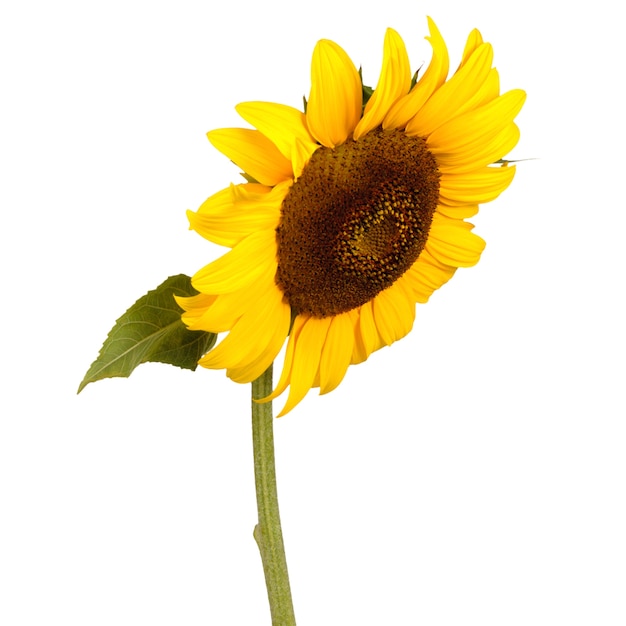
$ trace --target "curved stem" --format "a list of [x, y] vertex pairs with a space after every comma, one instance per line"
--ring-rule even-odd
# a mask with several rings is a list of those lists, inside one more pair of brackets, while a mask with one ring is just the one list
[[259, 378], [252, 382], [252, 421], [255, 479], [258, 514], [258, 523], [253, 532], [260, 552], [264, 570], [273, 626], [295, 626], [295, 620], [280, 520], [276, 482], [274, 451], [272, 406], [270, 402], [262, 404], [254, 401], [267, 396], [272, 392], [272, 364]]

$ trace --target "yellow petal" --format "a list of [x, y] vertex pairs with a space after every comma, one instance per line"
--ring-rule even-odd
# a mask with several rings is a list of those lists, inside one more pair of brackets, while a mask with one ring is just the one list
[[429, 234], [425, 249], [440, 262], [453, 267], [470, 267], [477, 263], [485, 246], [485, 241], [466, 228], [467, 223], [455, 220], [448, 220], [434, 219]]
[[[268, 344], [273, 338], [273, 330], [263, 324], [265, 320], [272, 319], [273, 324], [277, 324], [284, 340], [288, 332], [289, 316], [285, 316], [282, 301], [282, 294], [271, 282], [258, 299], [237, 321], [228, 334], [217, 347], [212, 350], [198, 362], [201, 366], [213, 369], [234, 368], [241, 368], [258, 359], [260, 355], [266, 354]], [[280, 347], [271, 356], [270, 363], [274, 359]]]
[[355, 327], [355, 345], [352, 357], [352, 363], [358, 363], [365, 360], [375, 351], [381, 348], [384, 344], [379, 334], [374, 320], [373, 305], [373, 301], [370, 301], [358, 308], [358, 318]]
[[215, 301], [217, 297], [216, 295], [199, 294], [189, 297], [182, 297], [174, 295], [175, 300], [180, 307], [183, 308], [184, 312], [181, 317], [183, 322], [187, 325], [190, 330], [208, 330], [199, 321], [205, 312]]
[[273, 207], [260, 207], [251, 213], [234, 212], [227, 216], [213, 216], [198, 214], [188, 210], [187, 214], [191, 228], [207, 239], [217, 244], [232, 247], [249, 235], [259, 230], [275, 229], [278, 225], [281, 214]]
[[431, 150], [437, 159], [438, 168], [442, 174], [447, 173], [455, 174], [474, 171], [477, 169], [494, 163], [509, 153], [517, 144], [520, 135], [519, 130], [515, 123], [511, 123], [494, 137], [483, 143], [479, 142], [474, 142], [452, 152]]
[[367, 352], [363, 343], [359, 327], [361, 307], [348, 312], [353, 314], [354, 339], [353, 350], [351, 358], [351, 364], [356, 364], [364, 362], [368, 358], [369, 354]]
[[236, 382], [243, 383], [251, 382], [260, 376], [276, 358], [282, 347], [288, 334], [291, 321], [291, 308], [283, 299], [281, 292], [275, 287], [276, 294], [273, 303], [274, 309], [269, 313], [272, 324], [268, 327], [265, 339], [265, 347], [258, 357], [239, 367], [227, 369], [227, 375]]
[[245, 172], [264, 185], [273, 186], [284, 180], [293, 178], [293, 174], [290, 161], [284, 157], [272, 141], [260, 132], [256, 130], [236, 128], [229, 128], [210, 131], [207, 135], [212, 144], [235, 163]]
[[273, 187], [256, 183], [249, 183], [235, 184], [231, 183], [230, 188], [233, 202], [238, 202], [249, 201], [247, 202], [263, 201], [268, 194], [272, 194], [276, 189], [286, 183], [283, 183]]
[[296, 345], [301, 332], [308, 318], [298, 314], [295, 318], [289, 336], [283, 366], [279, 380], [275, 388], [271, 394], [264, 398], [257, 400], [258, 402], [265, 403], [273, 400], [283, 393], [290, 383], [291, 379], [291, 373], [293, 368]]
[[464, 220], [459, 220], [454, 218], [450, 218], [437, 212], [433, 217], [433, 221], [436, 225], [441, 226], [451, 226], [456, 228], [460, 228], [471, 232], [474, 228], [473, 224]]
[[202, 203], [196, 212], [199, 215], [212, 217], [227, 216], [234, 210], [234, 206], [242, 199], [251, 199], [262, 202], [275, 187], [271, 187], [254, 183], [247, 183], [236, 185], [232, 183], [229, 187], [224, 189], [210, 197]]
[[194, 288], [203, 293], [217, 294], [233, 292], [248, 286], [267, 268], [268, 264], [275, 264], [276, 247], [275, 234], [274, 230], [253, 233], [239, 243], [229, 252], [206, 266], [195, 274], [191, 281]]
[[198, 209], [198, 213], [206, 213], [221, 214], [226, 212], [231, 209], [233, 202], [232, 192], [230, 186], [209, 197]]
[[366, 106], [362, 118], [358, 123], [354, 131], [353, 138], [356, 140], [381, 124], [393, 104], [402, 96], [409, 92], [411, 81], [410, 65], [404, 42], [400, 36], [395, 30], [388, 28], [385, 36], [382, 68], [377, 86]]
[[472, 55], [466, 64], [444, 84], [440, 87], [424, 105], [416, 116], [406, 125], [406, 134], [427, 137], [440, 126], [454, 117], [457, 113], [474, 95], [482, 87], [490, 72], [493, 59], [493, 51], [490, 44], [482, 44]]
[[322, 348], [325, 342], [331, 318], [307, 318], [296, 341], [290, 378], [289, 395], [285, 405], [277, 417], [282, 417], [296, 406], [305, 396], [312, 387], [319, 367]]
[[297, 180], [301, 175], [304, 168], [309, 161], [314, 151], [320, 147], [318, 144], [314, 144], [314, 149], [311, 148], [311, 144], [303, 142], [298, 139], [296, 139], [292, 153], [291, 158], [292, 167], [294, 175], [294, 180]]
[[476, 215], [479, 210], [478, 204], [463, 204], [456, 206], [450, 206], [442, 202], [440, 197], [440, 203], [437, 208], [437, 212], [443, 214], [444, 216], [456, 219], [464, 219]]
[[322, 349], [319, 371], [320, 377], [320, 394], [328, 393], [337, 387], [343, 379], [351, 360], [355, 340], [354, 325], [354, 318], [348, 312], [332, 317], [325, 342]]
[[[275, 229], [279, 224], [281, 206], [289, 188], [288, 184], [282, 183], [272, 188], [252, 184], [233, 186], [229, 189], [231, 202], [215, 203], [210, 208], [205, 202], [197, 213], [187, 212], [191, 228], [207, 239], [219, 245], [233, 247], [247, 236], [257, 231]], [[240, 187], [252, 188], [247, 190]], [[255, 190], [263, 190], [259, 193]]]
[[373, 305], [374, 318], [377, 329], [384, 345], [389, 345], [405, 336], [411, 330], [415, 316], [415, 305], [396, 281], [391, 287], [381, 292], [374, 298]]
[[264, 352], [260, 354], [258, 358], [240, 367], [227, 369], [227, 376], [235, 382], [240, 383], [250, 383], [259, 377], [274, 362], [284, 343], [288, 333], [290, 321], [290, 307], [284, 303], [281, 316], [276, 318], [276, 322], [271, 329], [272, 334], [268, 341], [267, 347]]
[[517, 89], [508, 92], [475, 110], [464, 113], [445, 123], [432, 133], [428, 139], [428, 147], [435, 156], [442, 153], [451, 154], [473, 143], [482, 145], [498, 134], [509, 125], [520, 111], [524, 103], [526, 95], [524, 91]]
[[487, 167], [471, 172], [460, 174], [442, 174], [440, 181], [440, 202], [451, 206], [472, 205], [480, 204], [492, 201], [509, 186], [515, 174], [515, 167]]
[[425, 248], [414, 264], [400, 279], [408, 292], [416, 302], [422, 303], [426, 303], [434, 291], [438, 289], [450, 279], [457, 268], [438, 262]]
[[302, 143], [311, 155], [319, 147], [308, 130], [305, 114], [295, 108], [281, 104], [266, 102], [246, 102], [236, 106], [237, 112], [248, 122], [256, 128], [274, 144], [286, 159], [292, 161], [296, 140]]
[[449, 68], [449, 58], [446, 44], [433, 20], [429, 16], [428, 20], [430, 36], [425, 38], [431, 43], [433, 51], [430, 63], [425, 73], [418, 81], [410, 93], [400, 98], [392, 105], [383, 122], [383, 129], [392, 129], [405, 127], [409, 120], [414, 117], [431, 95], [445, 82]]
[[469, 35], [466, 43], [459, 68], [466, 64], [471, 56], [483, 43], [483, 39], [481, 33], [475, 28]]
[[267, 263], [260, 274], [256, 277], [255, 281], [241, 289], [228, 293], [223, 293], [213, 297], [214, 301], [201, 312], [196, 314], [195, 329], [217, 333], [231, 330], [239, 318], [250, 309], [264, 296], [266, 291], [275, 286], [274, 279], [276, 268], [275, 264]]
[[500, 85], [499, 74], [496, 68], [491, 68], [483, 84], [474, 95], [470, 98], [457, 110], [456, 114], [459, 115], [468, 111], [472, 111], [488, 103], [497, 98], [500, 94]]
[[332, 148], [345, 142], [356, 126], [361, 115], [362, 99], [362, 86], [357, 70], [345, 51], [333, 41], [321, 40], [314, 49], [311, 70], [311, 90], [306, 113], [308, 127], [311, 134], [318, 142], [327, 147]]

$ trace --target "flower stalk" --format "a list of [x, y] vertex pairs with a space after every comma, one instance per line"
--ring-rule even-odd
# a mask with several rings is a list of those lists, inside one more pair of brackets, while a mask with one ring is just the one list
[[269, 395], [272, 391], [272, 364], [259, 378], [252, 382], [252, 423], [255, 481], [258, 515], [258, 522], [254, 530], [254, 537], [258, 545], [263, 565], [273, 626], [296, 626], [295, 618], [289, 580], [280, 519], [277, 492], [274, 448], [272, 402], [260, 403], [255, 401]]

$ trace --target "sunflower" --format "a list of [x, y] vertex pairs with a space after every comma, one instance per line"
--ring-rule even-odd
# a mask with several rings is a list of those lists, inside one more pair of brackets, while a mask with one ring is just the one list
[[198, 362], [206, 368], [223, 369], [235, 382], [250, 383], [267, 369], [287, 341], [282, 375], [268, 401], [290, 389], [281, 416], [288, 412], [315, 386], [324, 394], [339, 386], [349, 365], [365, 361], [371, 353], [404, 337], [413, 327], [416, 303], [423, 303], [460, 268], [476, 265], [485, 245], [465, 219], [477, 214], [479, 204], [495, 199], [512, 182], [515, 167], [494, 165], [516, 145], [520, 132], [513, 121], [523, 105], [526, 93], [516, 89], [500, 95], [498, 71], [492, 67], [493, 50], [476, 29], [469, 34], [459, 67], [448, 81], [449, 59], [446, 45], [434, 22], [428, 19], [433, 59], [419, 80], [411, 72], [404, 42], [395, 30], [386, 30], [382, 68], [376, 90], [364, 87], [358, 70], [342, 48], [330, 40], [320, 40], [313, 51], [310, 95], [303, 112], [282, 104], [259, 102], [239, 103], [236, 111], [255, 129], [231, 128], [208, 132], [210, 142], [244, 171], [247, 183], [230, 186], [207, 199], [196, 212], [188, 212], [190, 227], [208, 240], [232, 249], [196, 273], [191, 282], [199, 295], [177, 299], [184, 310], [183, 320], [190, 329], [229, 334]]

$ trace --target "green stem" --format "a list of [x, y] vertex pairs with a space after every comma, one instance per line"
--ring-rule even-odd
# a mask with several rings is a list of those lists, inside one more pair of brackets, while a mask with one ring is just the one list
[[272, 365], [259, 378], [252, 382], [252, 420], [255, 478], [258, 515], [258, 523], [254, 530], [254, 536], [260, 551], [264, 571], [273, 626], [295, 626], [295, 620], [280, 520], [276, 482], [274, 452], [272, 402], [262, 404], [254, 401], [267, 396], [272, 392]]

